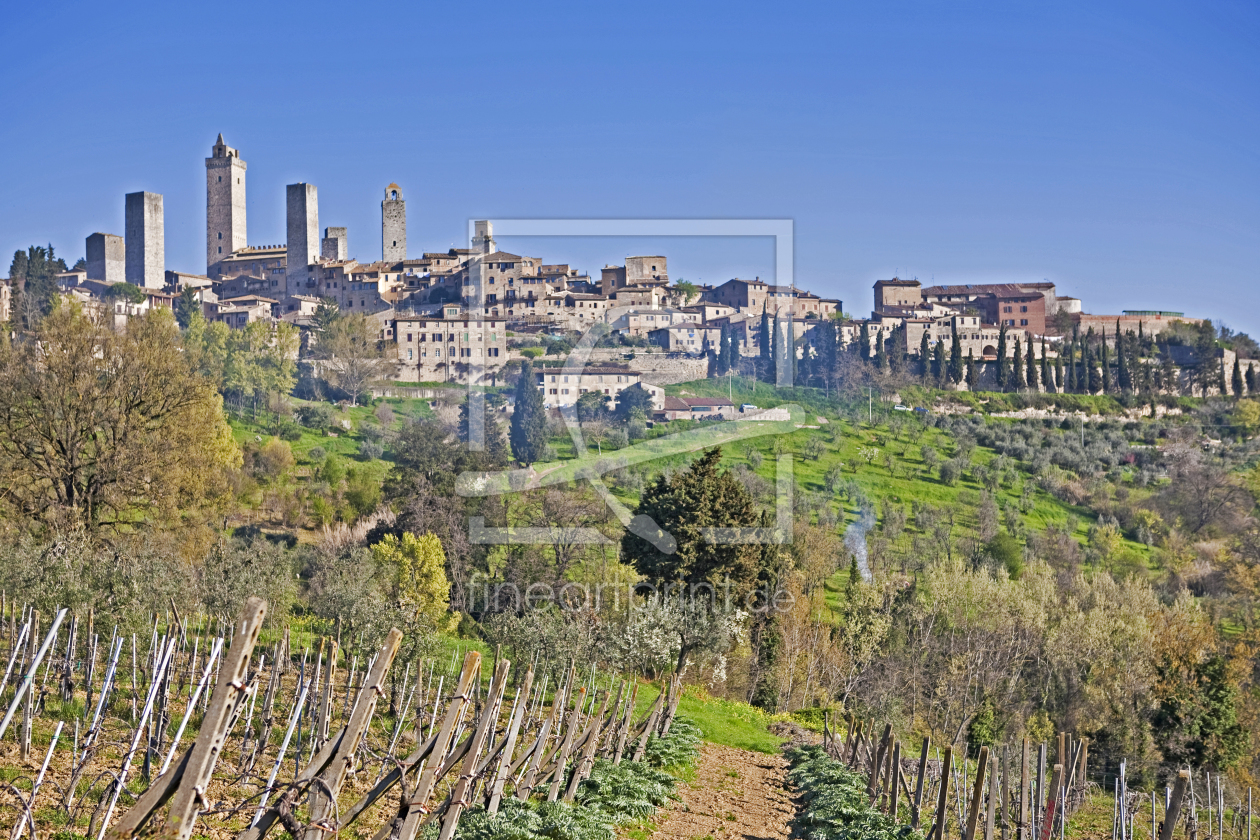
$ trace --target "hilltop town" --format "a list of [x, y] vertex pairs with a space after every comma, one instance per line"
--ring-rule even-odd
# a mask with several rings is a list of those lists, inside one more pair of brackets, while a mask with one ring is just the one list
[[[1138, 354], [1155, 355], [1160, 335], [1171, 329], [1177, 336], [1163, 345], [1164, 367], [1175, 366], [1156, 390], [1219, 392], [1234, 366], [1248, 383], [1255, 377], [1250, 359], [1238, 360], [1232, 348], [1213, 351], [1222, 375], [1206, 375], [1187, 336], [1210, 322], [1174, 311], [1141, 310], [1089, 315], [1080, 299], [1063, 294], [1050, 281], [924, 286], [916, 279], [877, 279], [869, 318], [846, 314], [843, 302], [800, 287], [738, 277], [713, 286], [671, 281], [667, 255], [631, 256], [601, 269], [597, 278], [565, 262], [500, 250], [490, 221], [475, 221], [470, 246], [409, 256], [406, 204], [402, 186], [390, 182], [382, 197], [379, 259], [352, 258], [347, 227], [320, 227], [318, 189], [308, 182], [286, 186], [286, 243], [250, 246], [246, 214], [246, 161], [220, 134], [206, 160], [206, 265], [203, 274], [166, 267], [163, 195], [146, 192], [125, 195], [125, 235], [95, 232], [86, 239], [86, 259], [56, 275], [56, 291], [119, 324], [152, 308], [196, 307], [206, 320], [238, 330], [257, 324], [289, 324], [303, 335], [299, 346], [309, 348], [332, 313], [363, 316], [385, 359], [375, 370], [379, 381], [494, 384], [508, 364], [539, 353], [549, 340], [595, 331], [596, 346], [582, 375], [535, 374], [549, 408], [574, 405], [581, 394], [600, 389], [614, 401], [625, 387], [646, 387], [657, 412], [691, 410], [674, 399], [668, 409], [659, 386], [734, 371], [766, 374], [778, 358], [793, 357], [788, 376], [795, 381], [825, 380], [837, 352], [846, 350], [884, 370], [908, 363], [939, 385], [964, 390], [1006, 388], [1007, 378], [997, 361], [1019, 368], [1021, 388], [1091, 391], [1086, 375], [1076, 384], [1073, 347], [1116, 346], [1117, 338], [1135, 337]], [[1022, 372], [1020, 357], [1046, 368], [1033, 384]], [[0, 294], [6, 317], [15, 297], [7, 285]], [[726, 405], [701, 408], [729, 414], [733, 405]], [[618, 349], [632, 350], [633, 367]], [[1109, 389], [1105, 373], [1095, 392]]]

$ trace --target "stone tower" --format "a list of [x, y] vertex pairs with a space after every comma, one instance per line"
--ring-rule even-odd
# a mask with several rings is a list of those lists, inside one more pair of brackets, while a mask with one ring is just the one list
[[493, 236], [493, 226], [491, 221], [474, 221], [474, 237], [472, 243], [472, 250], [478, 254], [485, 255], [496, 252], [496, 246]]
[[86, 237], [86, 262], [87, 278], [111, 283], [124, 281], [126, 256], [123, 237], [98, 232]]
[[348, 244], [347, 227], [326, 227], [324, 237], [321, 242], [321, 256], [326, 259], [343, 261], [348, 258]]
[[212, 149], [212, 156], [205, 159], [207, 175], [207, 275], [213, 278], [218, 276], [218, 262], [247, 246], [245, 184], [246, 163], [240, 158], [236, 149], [226, 146], [221, 133]]
[[125, 195], [125, 278], [127, 282], [143, 288], [161, 290], [165, 284], [163, 195], [154, 193], [138, 192]]
[[317, 189], [313, 184], [298, 183], [286, 186], [287, 232], [285, 287], [279, 297], [282, 301], [292, 295], [306, 293], [309, 273], [309, 266], [317, 262], [320, 252]]
[[382, 222], [382, 259], [386, 262], [399, 262], [406, 259], [406, 221], [405, 202], [400, 187], [395, 183], [390, 183], [385, 191], [385, 199], [381, 202]]

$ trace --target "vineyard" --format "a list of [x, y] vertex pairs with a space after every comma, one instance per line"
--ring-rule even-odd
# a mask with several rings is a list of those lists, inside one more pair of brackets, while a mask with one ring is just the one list
[[670, 797], [674, 778], [662, 769], [684, 766], [696, 756], [697, 731], [676, 715], [683, 685], [674, 678], [639, 715], [639, 683], [568, 667], [553, 674], [518, 668], [502, 657], [487, 663], [476, 649], [413, 671], [395, 662], [403, 634], [393, 628], [377, 650], [351, 652], [349, 667], [337, 638], [323, 637], [300, 649], [288, 630], [268, 644], [261, 641], [267, 604], [250, 597], [236, 622], [218, 624], [169, 614], [154, 617], [149, 638], [102, 633], [61, 609], [44, 630], [36, 610], [13, 610], [3, 625], [7, 664], [0, 690], [6, 713], [0, 724], [3, 776], [0, 813], [13, 827], [10, 837], [121, 838], [153, 834], [172, 839], [205, 836], [260, 840], [277, 829], [302, 840], [331, 836], [447, 840], [456, 836], [567, 836], [611, 840], [615, 826], [647, 817]]
[[[1052, 840], [1080, 832], [1082, 826], [1070, 827], [1072, 816], [1098, 796], [1098, 786], [1088, 778], [1089, 741], [1059, 732], [1053, 766], [1048, 766], [1049, 744], [1032, 745], [1026, 738], [1018, 746], [980, 747], [971, 761], [964, 743], [956, 756], [953, 745], [933, 751], [931, 738], [923, 738], [917, 759], [905, 753], [891, 726], [849, 716], [844, 736], [832, 731], [825, 717], [822, 746], [794, 750], [790, 778], [802, 794], [802, 805], [796, 821], [798, 833], [813, 840], [912, 834], [934, 840], [957, 836], [963, 840]], [[1115, 783], [1111, 830], [1113, 840], [1173, 840], [1175, 836], [1218, 838], [1252, 838], [1252, 790], [1236, 803], [1227, 803], [1221, 779], [1205, 771], [1203, 786], [1196, 795], [1192, 770], [1180, 770], [1173, 787], [1144, 794], [1127, 788], [1123, 765]]]

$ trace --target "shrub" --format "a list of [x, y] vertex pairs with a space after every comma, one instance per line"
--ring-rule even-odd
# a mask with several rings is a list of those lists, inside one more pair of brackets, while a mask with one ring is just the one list
[[296, 413], [301, 424], [306, 427], [318, 430], [328, 429], [333, 423], [333, 411], [329, 406], [322, 404], [312, 404], [314, 405], [303, 406], [297, 409]]
[[859, 773], [828, 757], [820, 746], [808, 746], [788, 751], [788, 757], [793, 766], [788, 777], [801, 793], [801, 806], [793, 821], [794, 835], [815, 840], [842, 840], [846, 838], [921, 840], [923, 834], [897, 822], [873, 807], [867, 794], [867, 781]]
[[940, 464], [939, 471], [940, 480], [945, 484], [951, 486], [955, 484], [962, 474], [962, 467], [954, 460], [949, 460]]
[[374, 460], [380, 458], [384, 453], [384, 447], [378, 442], [368, 440], [361, 443], [359, 447], [359, 455], [366, 461]]
[[379, 426], [364, 424], [359, 430], [359, 436], [367, 441], [374, 442], [378, 442], [382, 440], [384, 436], [383, 431]]
[[359, 469], [352, 469], [347, 472], [345, 497], [348, 504], [356, 514], [361, 516], [371, 512], [379, 506], [381, 498], [381, 487], [366, 471]]
[[270, 480], [275, 480], [286, 474], [293, 468], [295, 461], [291, 448], [287, 442], [272, 437], [255, 455], [256, 471], [260, 477]]
[[323, 461], [326, 456], [325, 450], [319, 446], [315, 446], [310, 449], [307, 454], [307, 458], [313, 463], [317, 464]]
[[543, 355], [543, 348], [529, 347], [520, 349], [521, 355], [531, 359], [537, 358]]
[[300, 440], [302, 436], [302, 431], [301, 427], [294, 423], [287, 421], [279, 425], [278, 435], [281, 440], [289, 442], [295, 442]]

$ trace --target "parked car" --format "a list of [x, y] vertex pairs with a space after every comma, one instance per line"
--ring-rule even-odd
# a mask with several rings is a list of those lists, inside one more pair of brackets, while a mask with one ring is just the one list
[[911, 409], [904, 405], [898, 404], [894, 406], [894, 410], [899, 411], [911, 411]]

